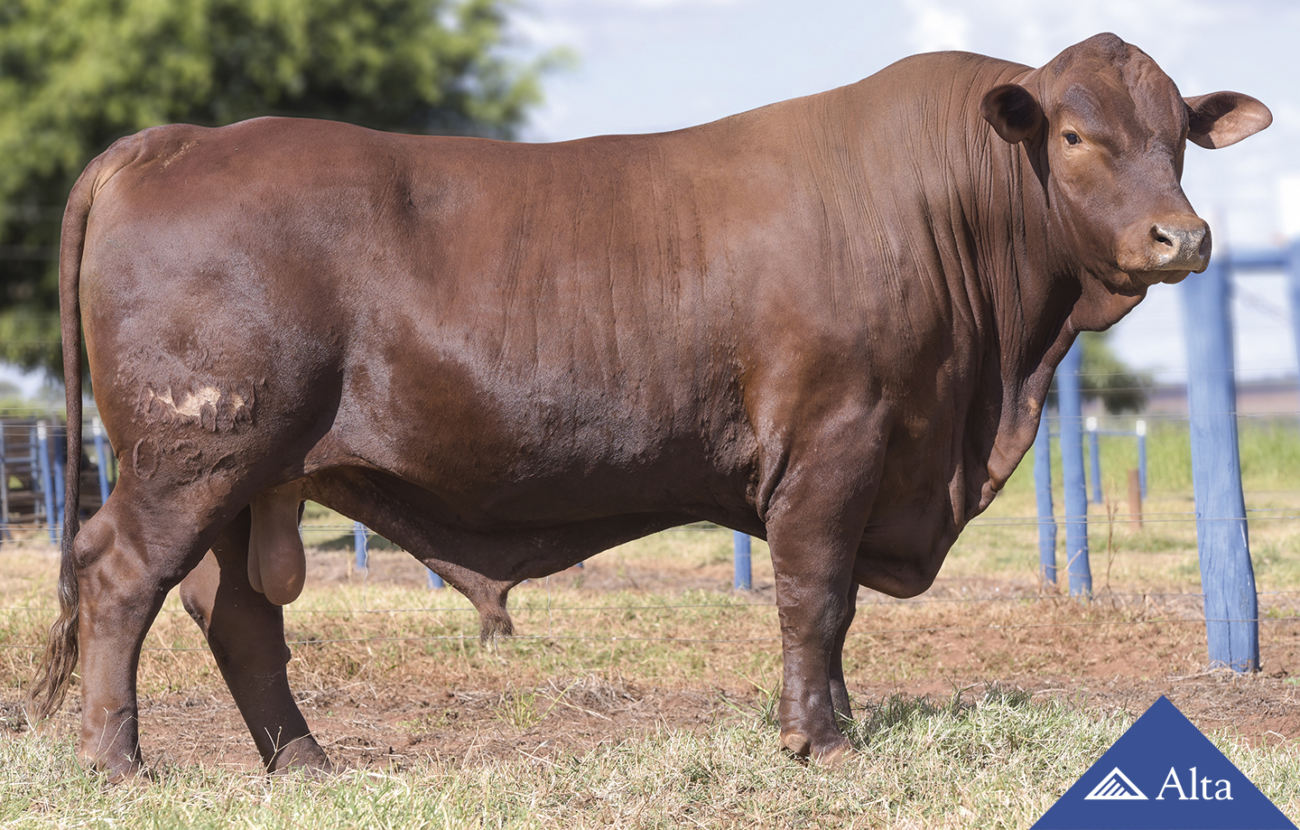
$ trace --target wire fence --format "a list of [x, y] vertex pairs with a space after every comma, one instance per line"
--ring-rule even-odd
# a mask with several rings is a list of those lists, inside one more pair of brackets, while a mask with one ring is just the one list
[[[1090, 598], [1094, 605], [1108, 604], [1134, 613], [1101, 619], [987, 621], [980, 619], [856, 628], [860, 636], [887, 637], [938, 633], [1021, 632], [1090, 628], [1206, 625], [1219, 622], [1251, 622], [1268, 632], [1294, 633], [1293, 625], [1300, 621], [1300, 589], [1259, 591], [1260, 609], [1255, 619], [1208, 617], [1204, 614], [1205, 593], [1189, 590], [1139, 590], [1099, 591]], [[748, 594], [730, 594], [722, 601], [672, 601], [631, 604], [580, 603], [538, 603], [536, 596], [509, 606], [510, 615], [525, 620], [546, 616], [545, 631], [514, 635], [518, 642], [657, 642], [680, 645], [770, 643], [781, 640], [777, 631], [759, 636], [678, 636], [608, 630], [580, 632], [553, 623], [580, 615], [636, 614], [649, 616], [677, 614], [687, 610], [707, 611], [725, 618], [738, 614], [775, 612], [775, 599], [770, 585]], [[360, 620], [419, 615], [458, 618], [478, 613], [468, 603], [450, 608], [440, 602], [389, 608], [284, 608], [286, 620], [296, 632], [287, 639], [290, 646], [311, 648], [336, 644], [477, 642], [479, 633], [416, 633], [408, 635], [359, 631], [353, 636], [302, 636], [302, 630]], [[1075, 599], [1039, 586], [1000, 592], [976, 592], [955, 596], [925, 596], [899, 600], [863, 592], [859, 608], [1013, 606], [1041, 607], [1045, 604], [1078, 603]], [[1248, 489], [1246, 514], [1249, 524], [1300, 531], [1300, 478], [1288, 479], [1287, 469], [1279, 469], [1266, 488]], [[1160, 508], [1140, 514], [1144, 525], [1190, 533], [1198, 523], [1237, 522], [1241, 517], [1200, 515], [1190, 505], [1191, 491], [1181, 484], [1172, 487], [1156, 479], [1149, 503]], [[1000, 530], [1027, 532], [1023, 541], [1025, 572], [1033, 572], [1035, 544], [1027, 534], [1048, 523], [1063, 524], [1083, 517], [1058, 514], [1047, 520], [1037, 515], [983, 515], [968, 523], [966, 534]], [[1235, 417], [1245, 426], [1269, 423], [1300, 448], [1300, 405], [1294, 410], [1239, 412]], [[341, 548], [357, 529], [353, 523], [328, 519], [305, 523], [300, 530], [309, 547], [333, 543]], [[1132, 524], [1139, 516], [1117, 508], [1110, 498], [1104, 517], [1090, 516], [1095, 534]], [[39, 529], [40, 521], [0, 521], [0, 539], [12, 539]], [[166, 644], [150, 641], [144, 650], [154, 652], [206, 652], [207, 645]], [[1187, 415], [1175, 413], [1143, 415], [1177, 431], [1186, 429]], [[43, 605], [0, 607], [0, 617], [48, 613]], [[1136, 559], [1169, 555], [1168, 549], [1142, 549], [1129, 545], [1122, 556]], [[33, 643], [3, 643], [3, 650], [37, 652], [45, 646]], [[1099, 416], [1103, 424], [1129, 427], [1133, 416]], [[663, 531], [667, 534], [702, 531], [694, 525]], [[168, 606], [161, 614], [178, 617], [186, 612]], [[1170, 509], [1169, 501], [1188, 501], [1187, 508]], [[12, 482], [15, 467], [4, 472], [6, 489]], [[90, 466], [105, 466], [115, 474], [113, 458]], [[87, 458], [95, 457], [87, 428]], [[56, 458], [51, 457], [51, 470], [62, 469]], [[1279, 468], [1286, 468], [1291, 462], [1276, 458]], [[37, 476], [39, 464], [31, 466], [31, 476]], [[1298, 483], [1294, 489], [1285, 486], [1291, 479]], [[20, 439], [30, 446], [30, 435]], [[725, 533], [720, 527], [707, 532]], [[18, 455], [6, 452], [10, 461]]]
[[[39, 525], [56, 530], [42, 495], [48, 489], [55, 510], [62, 511], [63, 437], [55, 415], [45, 419], [31, 417], [29, 407], [20, 418], [4, 415], [6, 409], [0, 405], [0, 526], [0, 539], [13, 539]], [[1119, 499], [1107, 498], [1110, 508], [1100, 522], [1109, 525], [1126, 525], [1140, 520], [1145, 525], [1172, 525], [1239, 521], [1241, 517], [1202, 515], [1192, 508], [1172, 510], [1160, 502], [1173, 498], [1191, 496], [1190, 492], [1179, 492], [1156, 481], [1156, 502], [1139, 514], [1123, 509]], [[1247, 491], [1246, 517], [1250, 522], [1283, 523], [1300, 521], [1300, 486], [1290, 489], [1275, 486]], [[86, 445], [82, 496], [93, 500], [97, 493], [105, 497], [116, 477], [116, 458], [105, 442], [95, 446], [96, 429], [83, 429]], [[986, 528], [1037, 528], [1045, 525], [1080, 521], [1090, 517], [1058, 514], [1049, 518], [1038, 515], [981, 515], [967, 525], [968, 532]], [[1268, 421], [1288, 434], [1293, 432], [1296, 460], [1300, 461], [1300, 406], [1294, 411], [1240, 413], [1236, 419], [1243, 424]], [[353, 523], [306, 523], [300, 530], [309, 543], [329, 537], [341, 537], [356, 532]], [[37, 434], [40, 419], [53, 425], [46, 448], [49, 480], [43, 480]], [[1134, 416], [1089, 415], [1101, 424], [1103, 433], [1118, 425], [1130, 431]], [[1186, 430], [1187, 415], [1159, 415], [1143, 414], [1143, 420], [1164, 419]], [[1113, 471], [1115, 464], [1113, 450], [1107, 459], [1108, 491], [1116, 491], [1118, 480]], [[1182, 468], [1178, 487], [1190, 485], [1190, 461], [1185, 457], [1179, 459]], [[10, 494], [15, 503], [22, 502], [25, 514], [10, 516]], [[1054, 426], [1063, 420], [1053, 412], [1046, 416]], [[105, 474], [97, 484], [94, 478], [101, 469]], [[1277, 506], [1276, 501], [1295, 502], [1286, 506]], [[1300, 404], [1300, 391], [1294, 390]], [[1107, 438], [1111, 446], [1117, 439]]]
[[[968, 622], [864, 627], [859, 634], [869, 637], [946, 632], [1010, 632], [1043, 630], [1205, 624], [1209, 622], [1250, 622], [1267, 626], [1290, 626], [1300, 622], [1300, 590], [1259, 592], [1266, 605], [1260, 616], [1248, 620], [1203, 616], [1194, 606], [1204, 595], [1191, 592], [1116, 593], [1094, 597], [1094, 603], [1126, 599], [1140, 602], [1137, 606], [1155, 612], [1155, 616], [1079, 620]], [[511, 639], [520, 642], [651, 642], [693, 644], [725, 644], [780, 641], [778, 632], [753, 637], [644, 635], [617, 632], [579, 633], [554, 629], [554, 617], [637, 613], [675, 615], [683, 611], [708, 611], [724, 615], [756, 612], [775, 613], [775, 602], [748, 601], [723, 602], [668, 602], [649, 604], [596, 604], [592, 605], [524, 604], [511, 608], [511, 615], [525, 621], [535, 616], [546, 616], [549, 626], [543, 633], [516, 633]], [[287, 618], [328, 618], [338, 623], [367, 617], [409, 615], [469, 615], [477, 612], [471, 607], [344, 608], [283, 609]], [[454, 634], [360, 634], [353, 636], [289, 636], [286, 642], [292, 646], [318, 646], [338, 644], [478, 641], [478, 632]], [[1033, 596], [1011, 597], [990, 595], [975, 597], [918, 598], [907, 600], [859, 600], [860, 610], [878, 606], [908, 607], [937, 603], [1043, 605], [1079, 606], [1078, 601], [1062, 596]], [[146, 645], [145, 651], [170, 652], [207, 651], [204, 645], [162, 645], [155, 643]], [[0, 616], [37, 615], [49, 610], [40, 606], [11, 606], [0, 608]], [[45, 645], [33, 643], [3, 643], [0, 649], [39, 652]], [[1176, 616], [1169, 613], [1171, 601], [1182, 601], [1188, 613]], [[160, 616], [187, 616], [180, 609], [164, 608]], [[1268, 600], [1291, 600], [1270, 606]], [[1160, 602], [1156, 608], [1147, 608], [1151, 600]], [[287, 619], [289, 626], [302, 625]]]
[[[1184, 616], [1160, 616], [1143, 618], [1037, 622], [957, 623], [883, 627], [861, 627], [857, 636], [881, 638], [890, 636], [960, 632], [1006, 632], [1184, 625], [1204, 626], [1208, 623], [1250, 623], [1266, 626], [1289, 626], [1300, 623], [1300, 614], [1277, 616], [1262, 615], [1251, 619], [1208, 617], [1190, 613]], [[516, 633], [509, 636], [514, 642], [584, 642], [599, 643], [646, 642], [699, 645], [713, 644], [780, 643], [780, 633], [752, 636], [697, 636], [641, 635], [618, 633], [566, 633], [551, 630], [544, 633]], [[375, 634], [344, 636], [286, 637], [286, 645], [298, 647], [314, 647], [343, 644], [400, 643], [478, 642], [481, 636], [476, 632], [457, 634], [423, 634], [409, 635]], [[149, 652], [208, 652], [207, 645], [163, 645], [148, 642], [141, 650]], [[0, 643], [0, 650], [40, 653], [46, 645], [35, 643]], [[684, 606], [728, 612], [753, 608], [776, 610], [772, 605], [726, 605]], [[585, 609], [557, 606], [534, 611], [557, 615]], [[679, 611], [683, 607], [670, 605], [645, 609], [667, 613]], [[597, 610], [622, 613], [629, 609], [623, 606], [610, 606]], [[422, 613], [472, 609], [432, 609], [420, 609]]]

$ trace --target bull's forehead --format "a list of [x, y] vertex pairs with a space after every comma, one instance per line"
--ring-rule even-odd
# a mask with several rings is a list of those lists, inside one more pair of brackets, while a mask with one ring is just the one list
[[1176, 85], [1145, 52], [1113, 35], [1099, 35], [1067, 49], [1043, 67], [1043, 106], [1054, 123], [1067, 118], [1094, 132], [1128, 136], [1145, 142], [1156, 137], [1171, 142], [1179, 141], [1186, 130], [1186, 109]]

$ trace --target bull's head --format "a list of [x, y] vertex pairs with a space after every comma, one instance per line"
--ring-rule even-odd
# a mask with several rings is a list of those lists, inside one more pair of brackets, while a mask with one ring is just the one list
[[1051, 232], [1083, 269], [1099, 277], [1114, 293], [1141, 294], [1151, 283], [1176, 281], [1206, 268], [1211, 248], [1209, 227], [1193, 210], [1180, 185], [1186, 140], [1207, 148], [1226, 147], [1270, 125], [1270, 110], [1253, 98], [1236, 92], [1221, 92], [1186, 99], [1149, 56], [1113, 35], [1099, 35], [1067, 49], [1043, 67], [1024, 76], [1019, 84], [1000, 85], [983, 97], [982, 114], [1004, 141], [1023, 144], [1047, 195]]

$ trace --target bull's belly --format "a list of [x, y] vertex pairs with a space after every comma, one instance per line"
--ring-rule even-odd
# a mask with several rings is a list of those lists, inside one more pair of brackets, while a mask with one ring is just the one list
[[443, 501], [437, 496], [384, 473], [364, 468], [334, 468], [308, 477], [303, 494], [360, 521], [442, 572], [437, 563], [448, 563], [496, 581], [509, 582], [544, 576], [561, 570], [617, 544], [688, 521], [689, 517], [667, 514], [627, 514], [587, 520], [568, 520], [554, 516], [544, 524], [527, 526], [516, 521], [466, 523], [448, 515]]
[[367, 470], [412, 509], [449, 528], [486, 534], [583, 524], [612, 518], [672, 514], [682, 521], [707, 520], [758, 532], [758, 521], [748, 488], [749, 472], [737, 458], [720, 465], [699, 439], [674, 439], [661, 442], [608, 441], [604, 436], [571, 437], [562, 443], [528, 438], [516, 430], [465, 429], [453, 431], [418, 423], [396, 435], [335, 429], [308, 455], [307, 472], [314, 474], [349, 469]]
[[485, 359], [452, 361], [430, 357], [431, 350], [410, 349], [402, 363], [389, 351], [352, 360], [342, 386], [342, 400], [329, 432], [307, 458], [307, 470], [360, 466], [401, 482], [425, 512], [452, 526], [477, 531], [555, 526], [620, 516], [668, 513], [751, 527], [757, 522], [751, 491], [758, 447], [735, 404], [702, 394], [676, 373], [665, 371], [632, 384], [591, 370], [580, 373], [506, 368]]

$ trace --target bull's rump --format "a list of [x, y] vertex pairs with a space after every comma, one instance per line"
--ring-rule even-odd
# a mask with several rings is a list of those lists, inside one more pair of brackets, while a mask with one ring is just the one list
[[[381, 470], [436, 494], [459, 516], [518, 521], [698, 507], [743, 501], [755, 455], [739, 385], [752, 326], [750, 281], [797, 252], [788, 217], [789, 187], [755, 177], [761, 158], [736, 177], [709, 146], [682, 134], [538, 145], [397, 136], [326, 122], [265, 118], [215, 130], [178, 126], [148, 131], [113, 148], [119, 168], [100, 182], [90, 217], [81, 288], [95, 390], [115, 447], [129, 449], [160, 424], [181, 439], [214, 444], [256, 432], [293, 433], [301, 472], [352, 464]], [[775, 225], [787, 228], [779, 248], [753, 244]], [[209, 399], [215, 411], [209, 421], [181, 417]], [[274, 451], [272, 440], [250, 441], [249, 453]], [[256, 405], [240, 414], [231, 403], [252, 398]]]

